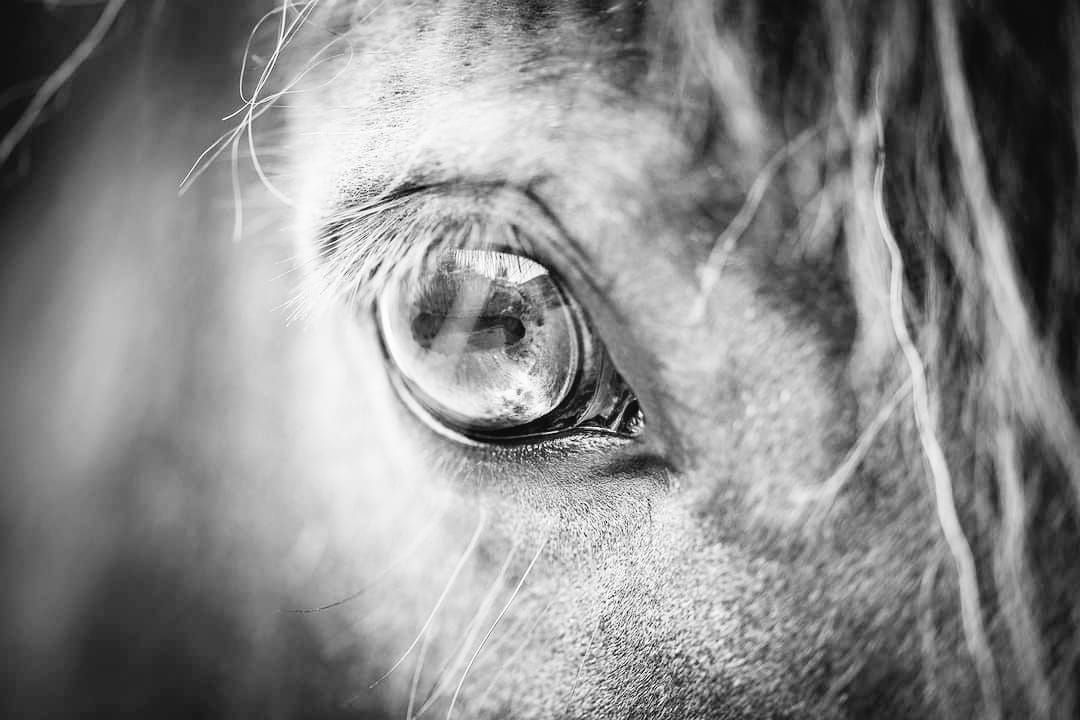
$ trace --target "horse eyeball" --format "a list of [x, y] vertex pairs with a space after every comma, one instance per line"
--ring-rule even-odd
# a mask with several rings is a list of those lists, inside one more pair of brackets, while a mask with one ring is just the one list
[[553, 413], [569, 395], [580, 372], [582, 356], [581, 333], [586, 332], [582, 320], [547, 269], [533, 260], [509, 253], [475, 250], [453, 250], [438, 255], [417, 272], [397, 274], [379, 297], [377, 317], [386, 352], [411, 394], [438, 420], [461, 431], [498, 432], [529, 425]]

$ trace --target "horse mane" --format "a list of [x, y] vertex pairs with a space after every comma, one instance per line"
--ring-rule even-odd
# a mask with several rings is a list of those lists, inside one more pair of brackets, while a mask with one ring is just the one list
[[1080, 586], [1080, 569], [1074, 559], [1080, 514], [1080, 433], [1077, 422], [1077, 345], [1080, 301], [1078, 149], [1080, 138], [1080, 11], [1066, 2], [1033, 3], [1021, 9], [1008, 2], [875, 4], [832, 0], [811, 5], [774, 2], [697, 2], [649, 4], [659, 40], [695, 102], [712, 102], [726, 138], [769, 151], [814, 124], [826, 128], [811, 161], [812, 190], [775, 180], [801, 203], [824, 202], [835, 211], [834, 220], [790, 241], [841, 255], [859, 324], [850, 370], [857, 382], [898, 374], [914, 381], [914, 406], [929, 478], [935, 489], [942, 537], [955, 567], [964, 632], [989, 716], [1000, 715], [1003, 698], [1023, 697], [1033, 717], [1072, 716], [1080, 671], [1075, 588]]

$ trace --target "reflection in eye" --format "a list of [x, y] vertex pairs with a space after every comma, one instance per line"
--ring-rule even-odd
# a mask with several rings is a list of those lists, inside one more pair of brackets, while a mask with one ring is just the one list
[[402, 272], [392, 279], [378, 301], [378, 323], [387, 355], [407, 391], [439, 424], [478, 439], [522, 438], [585, 427], [635, 435], [642, 421], [633, 395], [616, 373], [580, 308], [541, 264], [524, 257], [499, 251], [451, 250], [431, 258], [419, 272]]

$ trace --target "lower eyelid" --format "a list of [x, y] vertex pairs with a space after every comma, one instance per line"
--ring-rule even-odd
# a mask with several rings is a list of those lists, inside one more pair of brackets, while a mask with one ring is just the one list
[[458, 432], [435, 419], [428, 410], [421, 405], [404, 385], [401, 377], [394, 368], [388, 367], [387, 371], [390, 382], [399, 401], [417, 422], [444, 440], [459, 446], [462, 452], [475, 458], [486, 459], [497, 456], [509, 458], [535, 458], [535, 448], [542, 446], [574, 450], [582, 448], [602, 448], [607, 450], [632, 446], [636, 441], [618, 433], [596, 428], [576, 428], [544, 434], [535, 433], [517, 438], [502, 438], [496, 443], [470, 437]]

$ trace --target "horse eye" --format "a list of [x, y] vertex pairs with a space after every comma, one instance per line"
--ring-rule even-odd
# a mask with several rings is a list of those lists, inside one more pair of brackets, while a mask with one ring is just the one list
[[643, 421], [635, 396], [616, 370], [577, 302], [543, 265], [517, 254], [482, 250], [451, 250], [431, 256], [420, 268], [395, 273], [378, 298], [376, 314], [383, 346], [399, 389], [412, 408], [444, 428], [480, 441], [523, 440], [578, 430], [592, 430], [628, 436], [640, 433]]

